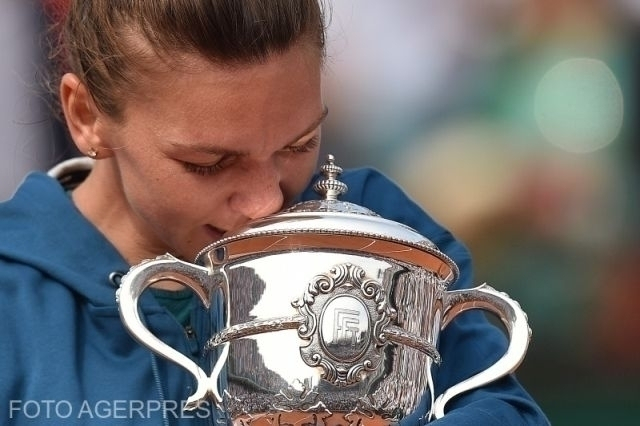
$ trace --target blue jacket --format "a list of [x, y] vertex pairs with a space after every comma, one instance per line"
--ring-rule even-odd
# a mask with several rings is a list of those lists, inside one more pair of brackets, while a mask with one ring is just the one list
[[[0, 310], [3, 325], [0, 340], [0, 424], [11, 424], [180, 425], [215, 424], [211, 418], [203, 418], [208, 412], [182, 413], [181, 403], [194, 391], [192, 377], [178, 366], [155, 356], [132, 339], [121, 323], [115, 299], [118, 273], [126, 272], [130, 267], [101, 233], [78, 212], [60, 183], [45, 174], [33, 173], [27, 177], [12, 199], [0, 204]], [[341, 177], [350, 190], [342, 199], [364, 206], [389, 219], [404, 223], [430, 239], [460, 267], [461, 275], [454, 288], [472, 286], [471, 262], [467, 250], [446, 231], [430, 218], [390, 181], [375, 171], [364, 169], [345, 172]], [[436, 394], [492, 364], [506, 349], [506, 338], [500, 330], [489, 324], [481, 312], [470, 311], [455, 320], [442, 332], [439, 349], [445, 363], [435, 371]], [[481, 389], [469, 392], [451, 401], [447, 407], [447, 415], [433, 425], [541, 425], [549, 423], [538, 407], [512, 375]], [[165, 342], [196, 360], [211, 332], [202, 308], [192, 310], [192, 330], [186, 331], [156, 300], [149, 291], [139, 301], [148, 328]], [[419, 424], [421, 415], [428, 409], [425, 401], [417, 413], [403, 420], [403, 424]], [[317, 198], [309, 188], [301, 199]]]

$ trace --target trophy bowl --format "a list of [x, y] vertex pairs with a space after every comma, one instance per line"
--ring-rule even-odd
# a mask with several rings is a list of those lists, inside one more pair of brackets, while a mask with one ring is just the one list
[[[314, 186], [322, 199], [299, 203], [284, 211], [252, 222], [204, 248], [193, 263], [184, 262], [168, 254], [135, 266], [124, 276], [117, 297], [122, 321], [129, 332], [145, 347], [190, 371], [196, 382], [196, 391], [188, 397], [185, 409], [193, 409], [206, 401], [213, 401], [224, 413], [230, 424], [255, 426], [279, 424], [348, 425], [391, 425], [413, 412], [425, 397], [431, 402], [427, 420], [443, 417], [445, 404], [456, 395], [491, 382], [515, 370], [525, 356], [531, 335], [526, 316], [516, 301], [486, 285], [464, 290], [447, 290], [459, 275], [457, 265], [426, 238], [405, 225], [385, 219], [361, 206], [337, 199], [348, 188], [337, 178], [342, 171], [330, 154], [321, 169], [324, 175]], [[138, 310], [139, 296], [152, 284], [167, 279], [191, 288], [209, 311], [215, 329], [205, 347], [210, 359], [209, 372], [183, 354], [158, 339], [143, 325]], [[442, 362], [438, 349], [438, 334], [460, 313], [477, 307], [500, 317], [510, 338], [506, 353], [493, 365], [453, 386], [440, 395], [434, 395], [433, 366]]]

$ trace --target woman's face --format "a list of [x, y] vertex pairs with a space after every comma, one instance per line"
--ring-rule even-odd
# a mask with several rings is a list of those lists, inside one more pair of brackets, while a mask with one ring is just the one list
[[320, 138], [320, 125], [326, 113], [321, 97], [320, 78], [321, 60], [317, 52], [300, 45], [263, 63], [235, 68], [224, 68], [192, 56], [176, 70], [160, 69], [142, 83], [125, 105], [124, 120], [114, 121], [104, 117], [97, 123], [96, 132], [110, 157], [98, 160], [90, 177], [75, 198], [81, 211], [88, 215], [131, 263], [167, 252], [191, 261], [200, 249], [221, 237], [223, 233], [254, 219], [276, 212], [288, 204], [304, 189], [316, 167]]

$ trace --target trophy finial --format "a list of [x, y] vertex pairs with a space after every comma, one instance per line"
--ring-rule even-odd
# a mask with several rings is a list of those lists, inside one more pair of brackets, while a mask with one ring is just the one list
[[323, 196], [327, 200], [337, 200], [337, 197], [347, 192], [348, 186], [336, 178], [342, 173], [343, 169], [335, 164], [335, 158], [332, 154], [328, 154], [325, 162], [321, 169], [324, 178], [316, 182], [313, 188], [319, 194]]

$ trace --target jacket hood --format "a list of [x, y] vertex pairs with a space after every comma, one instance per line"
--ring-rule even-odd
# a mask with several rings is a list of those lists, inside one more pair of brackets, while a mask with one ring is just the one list
[[115, 285], [109, 277], [112, 272], [127, 273], [129, 266], [115, 248], [76, 208], [64, 188], [56, 179], [43, 173], [29, 174], [11, 199], [0, 204], [0, 258], [13, 262], [28, 265], [72, 290], [82, 297], [88, 299], [95, 305], [110, 306], [115, 305]]

